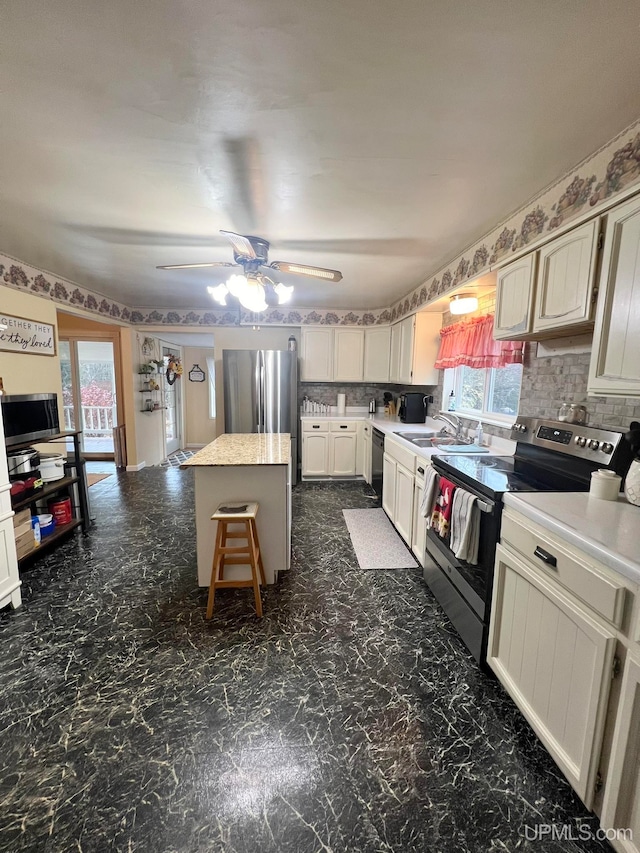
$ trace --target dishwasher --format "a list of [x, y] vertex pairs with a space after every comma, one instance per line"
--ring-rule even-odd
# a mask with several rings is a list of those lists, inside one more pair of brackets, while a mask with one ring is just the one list
[[382, 501], [383, 471], [384, 441], [384, 433], [374, 427], [372, 431], [372, 461], [371, 484], [378, 498]]

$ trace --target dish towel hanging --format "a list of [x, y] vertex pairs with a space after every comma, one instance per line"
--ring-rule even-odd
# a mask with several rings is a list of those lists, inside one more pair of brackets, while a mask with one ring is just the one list
[[446, 538], [449, 533], [452, 508], [452, 502], [456, 488], [454, 483], [442, 476], [439, 481], [439, 486], [431, 519], [431, 526], [440, 537]]
[[433, 509], [438, 481], [438, 475], [433, 466], [425, 466], [424, 484], [420, 507], [420, 514], [427, 519], [427, 528], [431, 527], [431, 517]]
[[454, 553], [455, 557], [472, 565], [477, 565], [480, 529], [480, 509], [477, 504], [476, 496], [461, 488], [456, 488], [453, 498], [451, 516], [451, 531], [450, 548]]

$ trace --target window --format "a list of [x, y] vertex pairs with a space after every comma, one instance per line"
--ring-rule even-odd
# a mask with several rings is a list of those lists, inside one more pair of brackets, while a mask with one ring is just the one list
[[213, 356], [207, 356], [206, 360], [208, 375], [209, 405], [209, 419], [216, 419], [216, 398], [215, 375], [215, 361]]
[[474, 368], [463, 366], [445, 371], [445, 394], [444, 407], [448, 407], [448, 399], [452, 390], [456, 401], [456, 411], [487, 417], [494, 420], [504, 420], [510, 422], [517, 415], [522, 377], [522, 364], [517, 363], [498, 368]]

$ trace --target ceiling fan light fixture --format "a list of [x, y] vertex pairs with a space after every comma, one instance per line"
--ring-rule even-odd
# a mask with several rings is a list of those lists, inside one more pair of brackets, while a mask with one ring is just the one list
[[226, 283], [226, 287], [229, 293], [240, 300], [240, 294], [244, 292], [247, 286], [248, 281], [246, 276], [241, 274], [235, 274], [230, 276]]
[[293, 285], [287, 286], [282, 283], [277, 283], [272, 287], [275, 293], [278, 298], [278, 304], [284, 304], [290, 301], [294, 289]]
[[213, 299], [223, 306], [226, 306], [226, 296], [228, 295], [229, 291], [227, 287], [223, 282], [215, 287], [211, 286], [207, 288], [208, 293], [211, 295]]
[[449, 308], [450, 314], [459, 315], [470, 313], [478, 309], [478, 297], [469, 293], [459, 293], [450, 297]]
[[268, 307], [265, 297], [265, 289], [263, 283], [256, 278], [249, 278], [245, 287], [237, 296], [242, 306], [254, 313], [260, 313], [266, 311]]

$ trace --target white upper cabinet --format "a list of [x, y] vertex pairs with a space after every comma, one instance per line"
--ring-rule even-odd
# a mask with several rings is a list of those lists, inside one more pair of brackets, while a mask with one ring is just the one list
[[594, 289], [597, 266], [600, 220], [593, 219], [499, 270], [497, 276], [496, 308], [494, 328], [494, 338], [507, 340], [530, 339], [534, 340], [564, 335], [590, 328], [593, 320]]
[[494, 338], [510, 340], [528, 336], [532, 326], [532, 313], [537, 253], [531, 253], [504, 267], [498, 271], [497, 279], [496, 304], [494, 326]]
[[414, 336], [415, 332], [415, 315], [400, 321], [400, 331], [399, 372], [398, 370], [399, 382], [403, 384], [412, 384], [413, 366]]
[[331, 381], [333, 377], [333, 364], [334, 332], [333, 328], [320, 327], [302, 328], [301, 339], [300, 361], [301, 373], [300, 378], [304, 381]]
[[387, 382], [390, 378], [391, 327], [387, 326], [366, 328], [364, 332], [364, 366], [363, 377], [364, 381], [377, 382]]
[[400, 382], [400, 353], [401, 345], [402, 327], [399, 322], [391, 326], [390, 355], [389, 380], [396, 383]]
[[536, 306], [533, 327], [534, 333], [590, 325], [593, 319], [593, 297], [598, 247], [599, 219], [594, 219], [540, 248], [536, 281]]
[[438, 383], [439, 373], [434, 367], [439, 348], [442, 314], [427, 312], [421, 312], [404, 319], [391, 327], [390, 381], [406, 385], [434, 385]]
[[339, 328], [334, 330], [334, 362], [333, 381], [363, 381], [364, 346], [365, 342], [363, 329], [353, 328]]
[[301, 335], [300, 366], [300, 381], [337, 382], [354, 382], [363, 381], [364, 350], [365, 344], [365, 330], [361, 328], [346, 327], [342, 328], [314, 327], [303, 327]]
[[640, 396], [640, 200], [636, 198], [612, 210], [608, 215], [601, 270], [600, 283], [588, 388], [588, 393], [594, 395]]

